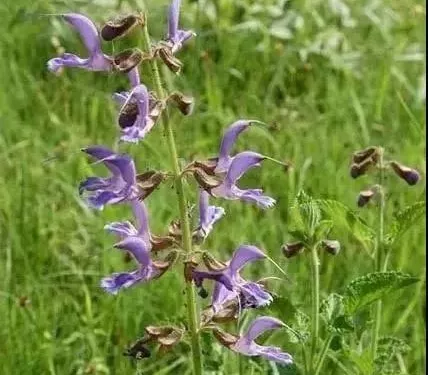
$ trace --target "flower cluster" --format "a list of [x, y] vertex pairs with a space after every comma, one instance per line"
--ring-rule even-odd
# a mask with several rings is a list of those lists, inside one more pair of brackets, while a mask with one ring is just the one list
[[[165, 235], [151, 234], [145, 201], [167, 178], [180, 179], [187, 175], [195, 176], [199, 198], [199, 216], [194, 225], [191, 242], [201, 244], [212, 231], [215, 223], [225, 215], [225, 209], [208, 204], [210, 197], [254, 203], [264, 209], [274, 206], [276, 200], [264, 194], [261, 188], [242, 189], [237, 186], [238, 181], [249, 169], [260, 166], [263, 161], [274, 159], [252, 151], [244, 151], [233, 155], [232, 149], [239, 135], [258, 122], [254, 120], [239, 120], [228, 127], [222, 138], [218, 155], [203, 161], [192, 161], [177, 175], [161, 171], [146, 171], [139, 174], [132, 156], [115, 152], [104, 146], [90, 146], [81, 150], [98, 163], [104, 165], [110, 174], [106, 177], [90, 176], [79, 185], [79, 192], [91, 207], [101, 210], [107, 205], [124, 204], [131, 207], [135, 221], [115, 222], [106, 225], [105, 229], [118, 238], [115, 248], [132, 256], [137, 266], [133, 271], [117, 272], [101, 279], [101, 287], [109, 293], [115, 294], [126, 288], [158, 279], [168, 271], [183, 252], [181, 248], [184, 232], [183, 221], [173, 221], [169, 226]], [[130, 86], [129, 91], [114, 93], [113, 97], [120, 107], [117, 120], [121, 141], [135, 143], [145, 139], [155, 126], [167, 105], [173, 102], [184, 115], [191, 114], [193, 106], [193, 99], [176, 92], [164, 98], [150, 91], [140, 80], [139, 64], [144, 61], [152, 63], [159, 58], [176, 74], [181, 70], [182, 64], [176, 55], [187, 41], [195, 35], [192, 31], [180, 29], [178, 25], [180, 0], [173, 0], [169, 10], [168, 32], [165, 38], [151, 47], [150, 51], [143, 52], [136, 48], [126, 50], [112, 56], [103, 52], [101, 40], [110, 41], [126, 35], [138, 27], [146, 27], [146, 17], [140, 14], [123, 17], [108, 21], [99, 31], [94, 23], [84, 15], [72, 13], [61, 15], [80, 35], [88, 53], [88, 57], [83, 58], [68, 52], [47, 62], [49, 70], [59, 73], [64, 67], [75, 67], [93, 71], [104, 71], [124, 73], [128, 75]], [[214, 282], [211, 303], [202, 313], [201, 328], [210, 329], [219, 341], [233, 351], [249, 356], [262, 356], [270, 360], [288, 364], [292, 362], [292, 357], [278, 348], [258, 345], [254, 340], [265, 331], [284, 327], [283, 323], [272, 317], [260, 317], [253, 321], [245, 334], [240, 336], [228, 334], [221, 330], [217, 324], [235, 319], [244, 310], [268, 305], [274, 299], [262, 282], [245, 280], [240, 274], [242, 267], [267, 257], [260, 249], [251, 245], [241, 245], [236, 250], [229, 262], [224, 263], [215, 259], [206, 251], [185, 253], [185, 282], [196, 284], [200, 296], [207, 297], [207, 292], [202, 285], [207, 279]], [[153, 341], [166, 349], [178, 343], [184, 334], [184, 329], [168, 326], [147, 326], [145, 336], [125, 353], [146, 358], [150, 353], [144, 345]]]

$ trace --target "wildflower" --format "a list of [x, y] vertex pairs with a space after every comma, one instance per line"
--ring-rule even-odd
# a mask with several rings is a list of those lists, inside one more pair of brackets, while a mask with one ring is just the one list
[[199, 200], [199, 223], [197, 233], [198, 237], [205, 239], [213, 229], [213, 225], [226, 213], [222, 207], [210, 206], [209, 203], [209, 195], [205, 190], [200, 189]]
[[239, 120], [232, 124], [226, 131], [222, 139], [218, 156], [214, 157], [202, 162], [197, 161], [188, 166], [187, 171], [192, 171], [195, 178], [201, 187], [214, 197], [219, 197], [231, 200], [235, 200], [239, 199], [244, 201], [256, 203], [260, 208], [268, 208], [273, 206], [276, 202], [273, 198], [263, 195], [263, 190], [259, 189], [241, 189], [236, 185], [238, 180], [251, 168], [259, 166], [262, 161], [268, 159], [283, 164], [269, 157], [250, 151], [245, 151], [231, 157], [231, 150], [239, 135], [251, 125], [259, 122], [254, 120]]
[[62, 14], [62, 16], [67, 22], [73, 26], [80, 35], [85, 46], [89, 54], [89, 58], [80, 58], [79, 56], [69, 53], [65, 53], [61, 56], [48, 61], [48, 69], [54, 72], [58, 71], [62, 67], [77, 67], [94, 71], [107, 71], [112, 69], [112, 58], [104, 54], [101, 49], [101, 43], [98, 31], [95, 25], [90, 19], [83, 15], [74, 13]]
[[127, 251], [132, 255], [139, 265], [137, 270], [130, 272], [113, 273], [113, 274], [101, 280], [101, 287], [108, 292], [115, 295], [121, 288], [128, 288], [138, 283], [145, 282], [161, 277], [169, 268], [175, 260], [177, 255], [177, 252], [172, 252], [166, 257], [164, 261], [155, 261], [150, 258], [150, 242], [139, 236], [130, 236], [113, 246], [119, 249]]
[[378, 192], [381, 189], [379, 185], [374, 185], [374, 186], [368, 189], [360, 191], [360, 192], [357, 199], [357, 203], [358, 207], [363, 207], [368, 204], [371, 200]]
[[193, 31], [179, 29], [178, 25], [179, 21], [180, 4], [181, 0], [173, 0], [169, 8], [168, 27], [168, 31], [166, 39], [167, 43], [170, 43], [172, 53], [174, 54], [182, 48], [184, 43], [192, 37], [196, 35]]
[[246, 333], [238, 336], [222, 331], [218, 328], [215, 328], [213, 332], [216, 338], [225, 346], [237, 353], [249, 356], [261, 356], [268, 360], [277, 362], [288, 365], [293, 363], [293, 359], [291, 355], [274, 346], [263, 346], [256, 343], [255, 339], [268, 330], [278, 329], [283, 327], [286, 325], [279, 320], [271, 317], [264, 316], [255, 319], [248, 328]]
[[182, 64], [174, 55], [182, 48], [184, 43], [192, 37], [196, 35], [193, 31], [179, 29], [178, 25], [179, 21], [180, 4], [180, 0], [173, 0], [169, 8], [168, 25], [168, 31], [165, 40], [161, 41], [155, 50], [155, 54], [158, 54], [171, 71], [177, 73], [181, 70]]
[[101, 210], [106, 204], [114, 204], [134, 199], [139, 196], [138, 187], [136, 183], [136, 174], [134, 162], [128, 155], [122, 154], [117, 154], [110, 150], [101, 146], [92, 146], [81, 150], [105, 165], [112, 174], [111, 177], [104, 178], [96, 177], [89, 177], [79, 185], [79, 193], [81, 194], [85, 191], [90, 193], [87, 199], [90, 206]]
[[416, 170], [403, 165], [395, 161], [392, 161], [389, 163], [394, 172], [401, 178], [406, 181], [408, 185], [414, 185], [419, 181], [420, 177], [419, 173]]
[[[121, 141], [136, 143], [148, 134], [155, 124], [163, 108], [163, 104], [154, 97], [153, 94], [149, 94], [145, 85], [139, 84], [133, 88], [131, 92], [123, 92], [114, 94], [114, 99], [122, 105], [119, 113], [118, 122], [122, 132]], [[136, 77], [132, 77], [129, 79], [136, 79]]]
[[147, 210], [144, 202], [133, 199], [130, 203], [136, 222], [137, 229], [130, 221], [120, 222], [113, 222], [108, 224], [103, 228], [107, 231], [116, 235], [122, 239], [132, 236], [137, 236], [143, 240], [148, 251], [154, 251], [154, 252], [168, 248], [175, 244], [174, 238], [167, 236], [157, 236], [152, 234], [149, 228]]
[[203, 259], [207, 270], [199, 270], [195, 268], [192, 271], [192, 277], [197, 287], [202, 287], [204, 279], [211, 279], [216, 281], [215, 286], [213, 291], [212, 302], [213, 309], [216, 311], [220, 310], [222, 305], [233, 299], [239, 299], [241, 308], [254, 308], [267, 305], [272, 302], [272, 297], [264, 288], [261, 284], [243, 279], [240, 275], [240, 270], [248, 263], [256, 260], [266, 258], [265, 254], [255, 246], [247, 245], [242, 245], [237, 248], [228, 264], [217, 261], [206, 254]]
[[61, 15], [80, 35], [89, 55], [87, 58], [82, 58], [74, 54], [68, 53], [64, 53], [60, 56], [49, 60], [47, 64], [49, 71], [56, 72], [63, 67], [76, 67], [92, 71], [109, 71], [113, 69], [125, 72], [128, 72], [142, 61], [142, 52], [137, 49], [132, 49], [126, 50], [114, 56], [108, 56], [102, 52], [100, 36], [96, 26], [89, 18], [81, 14], [71, 13]]

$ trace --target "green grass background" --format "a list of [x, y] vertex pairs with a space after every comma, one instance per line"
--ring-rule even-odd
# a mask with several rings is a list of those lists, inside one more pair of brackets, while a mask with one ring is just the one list
[[[207, 0], [198, 2], [183, 1], [182, 23], [199, 34], [179, 55], [185, 65], [179, 78], [168, 74], [168, 84], [196, 98], [194, 114], [187, 118], [173, 114], [179, 151], [183, 161], [216, 154], [223, 128], [238, 118], [257, 118], [271, 125], [268, 131], [253, 129], [240, 138], [238, 148], [253, 150], [293, 162], [294, 169], [287, 174], [270, 162], [244, 179], [244, 184], [262, 187], [279, 202], [274, 210], [265, 211], [237, 202], [216, 201], [228, 211], [204, 246], [225, 261], [240, 243], [251, 243], [265, 249], [289, 274], [293, 281], [274, 284], [274, 290], [309, 312], [309, 264], [305, 255], [287, 261], [280, 253], [281, 244], [290, 240], [289, 206], [297, 192], [302, 188], [314, 197], [336, 199], [354, 208], [357, 192], [371, 183], [368, 176], [353, 182], [348, 171], [351, 152], [372, 145], [382, 145], [388, 156], [425, 171], [424, 73], [425, 69], [425, 4], [415, 0], [279, 1]], [[142, 8], [141, 1], [83, 1], [7, 0], [0, 5], [1, 88], [0, 93], [0, 373], [5, 374], [134, 374], [136, 364], [121, 355], [124, 348], [142, 333], [145, 325], [178, 322], [184, 318], [182, 286], [179, 267], [152, 284], [128, 290], [115, 297], [105, 294], [98, 288], [101, 276], [130, 267], [112, 246], [115, 239], [103, 232], [105, 222], [130, 217], [127, 208], [108, 207], [101, 213], [90, 211], [79, 199], [76, 187], [81, 180], [95, 171], [78, 149], [89, 144], [114, 145], [117, 134], [115, 123], [116, 110], [110, 93], [126, 87], [126, 79], [117, 75], [69, 70], [57, 77], [46, 70], [46, 61], [56, 55], [55, 40], [69, 52], [84, 51], [78, 37], [57, 19], [42, 14], [81, 11], [101, 22], [117, 12]], [[386, 300], [381, 333], [404, 338], [412, 349], [404, 359], [408, 374], [422, 374], [425, 363], [425, 222], [420, 220], [393, 251], [390, 267], [419, 276], [423, 281]], [[372, 261], [348, 231], [338, 227], [333, 234], [342, 244], [342, 252], [335, 258], [322, 255], [321, 281], [322, 296], [339, 289], [355, 277], [372, 271]], [[169, 169], [168, 152], [161, 128], [157, 128], [138, 146], [124, 145], [122, 149], [135, 155], [139, 170], [150, 168]], [[148, 199], [152, 231], [162, 234], [170, 220], [178, 216], [176, 199], [170, 185], [165, 185]], [[388, 179], [387, 226], [394, 212], [425, 197], [425, 180], [411, 188], [392, 175]], [[140, 367], [143, 374], [186, 373], [189, 348], [183, 343], [175, 354], [155, 355]], [[159, 40], [164, 32], [166, 1], [148, 1], [152, 35]], [[236, 374], [235, 356], [208, 341], [208, 345], [227, 364], [219, 373]], [[279, 274], [267, 260], [248, 267], [254, 278]], [[284, 333], [275, 335], [276, 341], [301, 361], [299, 349]], [[138, 36], [105, 46], [107, 53], [139, 43]], [[360, 215], [374, 225], [374, 208], [361, 210]], [[340, 374], [333, 362], [326, 362], [326, 374]], [[275, 312], [285, 322], [291, 315], [286, 309]], [[194, 185], [188, 185], [189, 194], [194, 196]]]

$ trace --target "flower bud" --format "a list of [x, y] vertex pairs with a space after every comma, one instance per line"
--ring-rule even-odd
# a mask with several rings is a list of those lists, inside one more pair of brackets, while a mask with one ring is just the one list
[[419, 181], [420, 177], [419, 173], [416, 170], [403, 165], [395, 161], [390, 161], [390, 165], [394, 172], [401, 178], [406, 181], [408, 185], [414, 185]]
[[182, 65], [181, 61], [174, 56], [170, 47], [165, 45], [156, 48], [155, 53], [157, 53], [162, 60], [169, 69], [173, 72], [177, 74], [179, 74], [181, 70], [183, 63]]
[[370, 168], [371, 167], [375, 165], [377, 163], [371, 158], [367, 158], [369, 159], [366, 159], [360, 163], [355, 163], [351, 165], [351, 169], [350, 171], [351, 177], [355, 179], [365, 174]]
[[135, 66], [139, 65], [143, 59], [144, 55], [142, 51], [137, 48], [131, 48], [123, 51], [119, 53], [113, 57], [113, 61], [115, 69], [121, 72], [127, 73], [132, 70]]
[[106, 41], [111, 41], [118, 38], [122, 37], [126, 35], [133, 29], [138, 25], [144, 26], [145, 20], [143, 15], [128, 15], [111, 20], [107, 21], [105, 25], [101, 29], [100, 33], [102, 38]]
[[152, 234], [150, 240], [152, 248], [151, 251], [154, 252], [160, 251], [171, 247], [175, 245], [176, 245], [176, 243], [175, 239], [169, 236], [157, 236]]
[[357, 203], [358, 207], [364, 207], [373, 197], [376, 193], [377, 192], [373, 189], [367, 189], [369, 190], [364, 190], [360, 192], [358, 196]]
[[217, 260], [212, 256], [206, 252], [204, 252], [202, 256], [202, 260], [209, 271], [218, 271], [223, 270], [226, 266], [226, 264]]
[[301, 242], [293, 242], [295, 243], [284, 244], [281, 248], [282, 251], [286, 258], [290, 258], [295, 256], [301, 253], [304, 249], [304, 244]]
[[333, 240], [323, 240], [321, 243], [323, 247], [323, 249], [332, 255], [336, 255], [339, 253], [340, 249], [340, 245], [339, 241]]
[[225, 332], [216, 326], [214, 329], [213, 327], [213, 333], [216, 339], [224, 346], [229, 347], [237, 342], [239, 338], [238, 336]]
[[139, 199], [142, 200], [148, 197], [162, 182], [166, 180], [168, 176], [165, 172], [151, 170], [138, 175], [137, 174], [136, 180], [137, 178], [137, 185], [139, 189]]
[[222, 182], [220, 178], [215, 175], [210, 175], [207, 173], [201, 168], [194, 168], [193, 170], [193, 174], [195, 179], [199, 185], [201, 187], [209, 192], [212, 188], [219, 186]]
[[170, 101], [174, 102], [182, 114], [186, 116], [191, 114], [193, 110], [194, 106], [194, 102], [193, 97], [187, 96], [181, 93], [175, 92], [176, 93], [172, 93], [168, 98], [168, 101]]
[[138, 340], [129, 348], [124, 351], [123, 355], [131, 357], [135, 359], [141, 359], [150, 357], [151, 354], [148, 348], [146, 348], [145, 344], [149, 341], [148, 339], [144, 337], [144, 338]]
[[204, 299], [208, 297], [208, 292], [205, 288], [201, 287], [200, 287], [197, 294], [202, 298]]
[[178, 252], [176, 251], [171, 251], [166, 257], [164, 260], [159, 260], [153, 261], [153, 265], [154, 264], [156, 268], [158, 268], [160, 272], [159, 273], [155, 278], [160, 278], [173, 264], [177, 258], [178, 256]]
[[375, 162], [377, 162], [379, 157], [379, 151], [378, 147], [371, 146], [363, 150], [357, 151], [353, 154], [352, 158], [352, 162], [357, 164], [361, 163], [367, 159], [371, 159]]
[[184, 261], [184, 277], [187, 282], [192, 282], [193, 278], [193, 270], [197, 267], [199, 263], [197, 260], [196, 256], [195, 255], [191, 257], [191, 258]]
[[179, 343], [184, 333], [184, 330], [180, 328], [172, 326], [148, 326], [145, 328], [147, 340], [154, 341], [161, 345], [161, 349], [165, 350], [170, 348], [175, 345]]

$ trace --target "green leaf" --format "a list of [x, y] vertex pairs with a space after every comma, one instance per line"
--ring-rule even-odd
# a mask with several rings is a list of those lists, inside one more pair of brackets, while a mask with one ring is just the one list
[[373, 373], [373, 362], [371, 358], [372, 356], [370, 351], [369, 350], [365, 350], [361, 353], [354, 350], [351, 350], [346, 352], [346, 354], [349, 360], [351, 360], [358, 369], [358, 374], [361, 375], [372, 375]]
[[308, 195], [302, 190], [298, 193], [290, 210], [290, 215], [293, 220], [290, 222], [294, 222], [297, 227], [296, 230], [303, 230], [307, 233], [312, 235], [318, 226], [321, 220], [321, 212], [316, 202]]
[[378, 340], [378, 346], [377, 355], [375, 360], [376, 372], [383, 375], [396, 374], [400, 373], [399, 365], [397, 362], [397, 354], [402, 355], [407, 353], [411, 349], [404, 340], [394, 337], [383, 337]]
[[326, 299], [321, 302], [320, 310], [321, 316], [325, 321], [327, 325], [327, 329], [332, 332], [341, 333], [352, 331], [354, 327], [351, 317], [345, 315], [345, 310], [343, 301], [345, 297], [335, 293], [331, 293]]
[[386, 236], [386, 240], [387, 244], [392, 245], [398, 240], [415, 224], [419, 223], [422, 216], [425, 217], [426, 205], [426, 201], [421, 201], [407, 207], [396, 214], [393, 221], [391, 230]]
[[378, 272], [365, 275], [354, 280], [346, 287], [343, 301], [346, 314], [353, 315], [358, 310], [369, 305], [375, 301], [385, 296], [390, 293], [417, 282], [419, 279], [410, 275], [394, 271], [390, 271], [388, 272]]
[[375, 236], [374, 230], [367, 224], [350, 208], [339, 201], [333, 200], [317, 199], [315, 202], [323, 213], [328, 217], [333, 220], [335, 226], [341, 226], [361, 243], [368, 244]]

